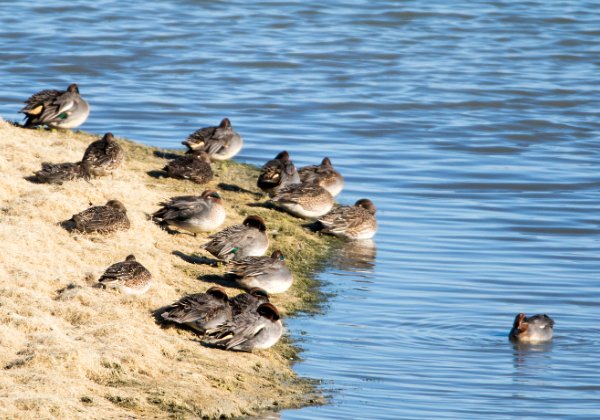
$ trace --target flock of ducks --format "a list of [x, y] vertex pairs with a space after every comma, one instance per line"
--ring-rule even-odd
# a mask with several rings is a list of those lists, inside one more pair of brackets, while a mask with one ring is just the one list
[[[269, 301], [269, 295], [287, 291], [293, 282], [293, 274], [286, 266], [283, 254], [277, 250], [270, 256], [263, 256], [269, 245], [265, 222], [260, 216], [250, 215], [240, 224], [231, 226], [211, 235], [203, 248], [218, 259], [230, 265], [228, 272], [246, 292], [230, 298], [221, 287], [212, 287], [205, 292], [185, 296], [165, 309], [159, 315], [166, 321], [186, 326], [202, 334], [205, 343], [230, 350], [249, 351], [269, 348], [280, 339], [283, 329], [279, 312]], [[287, 151], [283, 151], [262, 166], [256, 185], [270, 197], [270, 203], [295, 216], [306, 219], [316, 219], [321, 232], [349, 240], [362, 240], [372, 238], [377, 230], [376, 208], [370, 199], [360, 199], [352, 206], [335, 206], [335, 198], [344, 188], [344, 179], [327, 157], [318, 165], [296, 169]], [[214, 176], [210, 161], [231, 159], [243, 148], [243, 139], [233, 128], [229, 119], [225, 117], [219, 125], [199, 129], [182, 142], [188, 149], [186, 154], [171, 161], [163, 168], [165, 176], [201, 184], [209, 182]], [[152, 215], [152, 219], [163, 228], [187, 231], [194, 235], [218, 229], [227, 220], [221, 197], [217, 191], [208, 189], [199, 196], [180, 196], [161, 203], [161, 208]], [[89, 179], [110, 174], [121, 165], [124, 153], [112, 134], [108, 133], [89, 145], [79, 163], [44, 163], [31, 179], [35, 182], [57, 184], [79, 178]], [[26, 116], [25, 127], [45, 126], [67, 129], [78, 127], [87, 119], [90, 111], [88, 103], [80, 96], [78, 86], [72, 83], [65, 91], [45, 90], [32, 95], [21, 110]], [[63, 223], [66, 228], [78, 232], [104, 234], [130, 228], [126, 207], [119, 200], [110, 200], [104, 205], [90, 207]], [[152, 275], [130, 254], [125, 260], [109, 267], [99, 280], [100, 286], [120, 288], [124, 293], [143, 294], [151, 287]], [[516, 317], [509, 335], [511, 341], [526, 343], [542, 343], [552, 339], [554, 322], [548, 315], [540, 314], [529, 317], [520, 312]]]
[[[149, 218], [164, 229], [174, 232], [186, 231], [195, 236], [199, 233], [212, 232], [203, 249], [228, 266], [226, 275], [234, 279], [245, 292], [230, 298], [221, 287], [212, 287], [202, 293], [190, 294], [156, 312], [159, 320], [187, 327], [200, 334], [205, 344], [230, 350], [249, 351], [269, 348], [281, 338], [283, 327], [278, 309], [269, 300], [269, 295], [286, 292], [293, 285], [294, 275], [286, 265], [283, 253], [275, 249], [270, 256], [264, 256], [270, 244], [265, 220], [257, 215], [249, 215], [240, 223], [218, 230], [226, 222], [227, 215], [219, 191], [207, 189], [198, 196], [177, 196], [159, 203], [160, 207]], [[359, 240], [373, 237], [377, 229], [375, 205], [369, 199], [361, 199], [353, 206], [334, 206], [335, 198], [344, 187], [344, 179], [327, 157], [318, 165], [296, 169], [287, 151], [283, 151], [262, 166], [256, 186], [266, 194], [273, 205], [297, 217], [314, 220], [322, 232], [350, 240]], [[224, 118], [218, 126], [202, 128], [191, 134], [183, 143], [188, 149], [186, 153], [170, 161], [163, 169], [164, 176], [204, 185], [214, 177], [211, 161], [232, 159], [243, 148], [243, 139], [233, 128], [229, 118]], [[42, 168], [28, 179], [36, 183], [59, 184], [81, 178], [86, 180], [112, 174], [124, 162], [124, 151], [111, 133], [106, 133], [102, 138], [90, 143], [79, 162], [42, 163]], [[30, 97], [21, 111], [26, 115], [25, 127], [45, 126], [59, 128], [74, 128], [82, 124], [89, 115], [89, 104], [80, 96], [77, 84], [71, 84], [66, 91], [45, 90]], [[93, 206], [61, 223], [69, 231], [90, 234], [106, 234], [130, 229], [126, 206], [118, 200], [109, 200], [106, 204]], [[98, 280], [97, 287], [120, 289], [123, 293], [140, 295], [148, 291], [152, 284], [152, 274], [130, 254], [125, 260], [111, 265]]]

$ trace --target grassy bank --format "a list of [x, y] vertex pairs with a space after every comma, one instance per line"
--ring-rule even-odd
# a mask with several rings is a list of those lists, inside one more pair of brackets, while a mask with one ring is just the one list
[[[127, 157], [124, 166], [112, 177], [68, 182], [61, 185], [36, 184], [25, 179], [39, 169], [42, 162], [74, 162], [80, 160], [87, 145], [100, 136], [78, 133], [20, 129], [0, 119], [0, 315], [1, 417], [36, 418], [195, 417], [235, 416], [314, 403], [317, 398], [309, 382], [296, 377], [289, 364], [294, 351], [287, 339], [267, 351], [254, 354], [236, 353], [203, 347], [194, 333], [176, 328], [162, 328], [152, 318], [152, 312], [188, 293], [200, 292], [217, 283], [228, 286], [221, 276], [226, 267], [217, 268], [199, 263], [208, 255], [200, 249], [207, 235], [169, 234], [148, 220], [147, 215], [158, 209], [157, 203], [175, 195], [198, 194], [209, 186], [220, 191], [229, 215], [224, 226], [241, 222], [247, 214], [257, 214], [265, 218], [272, 242], [269, 251], [281, 248], [297, 280], [289, 292], [271, 299], [286, 316], [297, 310], [312, 308], [319, 295], [310, 276], [329, 250], [327, 239], [304, 230], [298, 219], [259, 205], [255, 184], [257, 168], [232, 162], [215, 163], [215, 179], [206, 186], [160, 177], [155, 172], [167, 162], [159, 150], [119, 139]], [[103, 204], [111, 198], [124, 202], [132, 225], [131, 230], [106, 236], [72, 234], [58, 224], [91, 205]], [[146, 295], [133, 297], [91, 287], [107, 267], [132, 253], [153, 273], [154, 285]], [[231, 296], [239, 292], [235, 287], [226, 289]]]

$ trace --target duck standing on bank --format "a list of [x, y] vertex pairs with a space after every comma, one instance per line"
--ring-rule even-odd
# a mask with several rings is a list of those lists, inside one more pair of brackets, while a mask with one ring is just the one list
[[214, 328], [232, 319], [232, 311], [228, 301], [228, 297], [225, 291], [221, 287], [210, 287], [205, 293], [190, 294], [185, 296], [165, 309], [160, 315], [165, 320], [179, 324], [183, 324], [203, 334], [207, 329]]
[[214, 126], [202, 128], [191, 134], [182, 144], [188, 147], [188, 153], [195, 150], [200, 150], [206, 152], [213, 160], [227, 160], [232, 158], [239, 153], [243, 146], [243, 139], [233, 128], [229, 119], [224, 117], [219, 126]]
[[96, 176], [96, 177], [109, 175], [121, 165], [124, 159], [124, 152], [120, 145], [115, 140], [113, 134], [109, 132], [105, 134], [102, 138], [91, 143], [85, 150], [82, 162], [86, 164], [90, 174]]
[[258, 288], [262, 289], [269, 294], [283, 293], [289, 289], [293, 282], [293, 274], [285, 264], [284, 257], [280, 250], [275, 250], [271, 256], [247, 257], [232, 262], [232, 267], [228, 273], [233, 275], [240, 286], [247, 290]]
[[325, 156], [320, 165], [308, 166], [303, 167], [298, 170], [300, 181], [304, 184], [308, 184], [315, 183], [326, 189], [335, 198], [342, 190], [344, 186], [344, 180], [341, 174], [333, 168], [333, 166], [329, 158]]
[[69, 222], [73, 224], [73, 230], [86, 233], [109, 233], [117, 231], [124, 231], [130, 229], [130, 222], [128, 218], [126, 209], [120, 201], [116, 200], [110, 200], [104, 205], [91, 207], [77, 214], [73, 215]]
[[234, 225], [227, 228], [213, 235], [209, 236], [211, 240], [202, 247], [214, 256], [224, 261], [237, 260], [245, 257], [254, 256], [260, 256], [264, 254], [268, 248], [269, 242], [264, 221], [261, 217], [253, 215], [246, 217], [242, 224]]
[[538, 314], [528, 317], [523, 313], [519, 313], [515, 318], [512, 329], [509, 334], [509, 339], [512, 341], [533, 344], [550, 341], [553, 336], [554, 321], [547, 314]]
[[230, 350], [250, 352], [269, 348], [278, 342], [283, 332], [283, 327], [278, 310], [275, 306], [270, 303], [263, 303], [253, 312], [248, 311], [242, 312], [231, 320], [215, 328], [207, 330], [205, 341], [210, 344]]
[[213, 179], [213, 172], [210, 163], [210, 158], [208, 154], [201, 150], [193, 150], [191, 153], [177, 158], [167, 164], [163, 169], [167, 174], [168, 177], [179, 179], [190, 180], [199, 184], [204, 184]]
[[84, 123], [88, 117], [90, 111], [88, 103], [80, 96], [79, 90], [77, 84], [70, 84], [66, 91], [50, 90], [43, 90], [31, 96], [25, 101], [26, 105], [19, 112], [26, 114], [25, 127], [33, 127], [46, 125], [50, 127], [68, 129], [77, 127]]
[[99, 284], [104, 287], [117, 288], [121, 289], [124, 293], [138, 295], [144, 294], [151, 286], [152, 282], [152, 275], [143, 265], [136, 261], [135, 257], [133, 254], [126, 257], [125, 261], [116, 263], [107, 268], [103, 275], [99, 278]]
[[300, 183], [300, 178], [297, 170], [290, 158], [288, 151], [282, 151], [273, 159], [265, 163], [261, 169], [257, 182], [257, 186], [266, 193], [271, 196], [284, 187], [291, 184], [296, 184]]
[[197, 233], [211, 231], [217, 228], [225, 221], [226, 213], [221, 197], [217, 191], [208, 189], [204, 191], [200, 196], [181, 196], [172, 198], [168, 201], [159, 203], [163, 207], [153, 214], [152, 218], [162, 226], [171, 226], [191, 232], [195, 237]]
[[377, 230], [377, 224], [375, 216], [376, 208], [370, 199], [361, 199], [356, 202], [354, 206], [339, 206], [317, 220], [322, 228], [321, 232], [333, 235], [342, 238], [350, 240], [361, 240], [373, 238]]

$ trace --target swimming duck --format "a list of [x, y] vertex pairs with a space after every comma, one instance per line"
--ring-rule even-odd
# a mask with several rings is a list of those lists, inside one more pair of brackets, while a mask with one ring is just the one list
[[332, 164], [329, 158], [325, 156], [320, 165], [309, 166], [301, 167], [298, 171], [301, 182], [306, 184], [311, 183], [316, 183], [324, 188], [334, 197], [338, 195], [342, 191], [344, 184], [344, 180], [341, 174], [333, 168]]
[[356, 202], [354, 206], [341, 206], [334, 209], [318, 220], [322, 227], [322, 232], [346, 239], [355, 240], [369, 239], [373, 237], [377, 229], [377, 225], [375, 217], [376, 209], [375, 205], [368, 199], [361, 199]]
[[229, 303], [232, 310], [232, 316], [236, 316], [241, 313], [246, 311], [255, 312], [260, 304], [269, 302], [269, 296], [267, 292], [260, 288], [254, 287], [247, 292], [241, 293], [230, 299]]
[[115, 141], [113, 134], [109, 132], [105, 134], [102, 138], [91, 143], [85, 151], [82, 161], [88, 164], [90, 173], [95, 176], [104, 176], [110, 174], [122, 164], [124, 156], [123, 148]]
[[260, 350], [269, 348], [278, 342], [283, 332], [283, 327], [278, 310], [275, 306], [270, 303], [263, 303], [253, 312], [243, 312], [239, 314], [231, 320], [213, 329], [207, 331], [207, 336], [205, 339], [208, 343], [230, 350], [250, 352], [254, 350]]
[[100, 277], [99, 282], [103, 287], [120, 288], [125, 294], [131, 294], [140, 295], [146, 292], [150, 287], [152, 283], [152, 277], [150, 272], [141, 264], [136, 261], [135, 255], [128, 255], [124, 261], [116, 263], [107, 268], [103, 275]]
[[70, 220], [74, 223], [74, 229], [82, 232], [91, 233], [108, 233], [116, 231], [123, 231], [129, 229], [130, 222], [127, 216], [125, 207], [119, 200], [111, 200], [102, 206], [93, 206], [82, 212], [74, 215]]
[[245, 289], [259, 288], [263, 289], [270, 294], [282, 293], [289, 289], [293, 282], [293, 276], [290, 270], [286, 267], [283, 254], [278, 249], [270, 256], [248, 257], [232, 262], [233, 266], [228, 273], [233, 275], [239, 285]]
[[270, 195], [272, 195], [287, 185], [300, 183], [300, 178], [296, 169], [287, 151], [282, 151], [273, 159], [264, 164], [259, 175], [257, 182], [257, 186], [262, 190]]
[[182, 144], [188, 147], [190, 151], [195, 150], [201, 150], [210, 155], [213, 160], [225, 160], [230, 159], [239, 153], [243, 145], [243, 138], [232, 128], [230, 120], [224, 117], [219, 126], [214, 126], [202, 128], [191, 134]]
[[204, 293], [193, 294], [185, 296], [168, 307], [160, 316], [166, 320], [176, 323], [186, 325], [202, 334], [208, 329], [217, 327], [222, 324], [232, 319], [232, 314], [227, 295], [223, 289], [215, 286], [210, 288]]
[[218, 258], [226, 261], [235, 260], [250, 256], [260, 256], [264, 254], [268, 248], [269, 242], [266, 232], [266, 227], [263, 219], [258, 216], [247, 216], [242, 225], [234, 225], [208, 237], [212, 239], [204, 245], [204, 248], [213, 255]]
[[80, 178], [89, 179], [89, 167], [85, 164], [81, 162], [71, 163], [62, 163], [56, 164], [44, 162], [40, 171], [35, 172], [34, 181], [41, 183], [58, 184]]
[[33, 127], [42, 125], [46, 125], [51, 127], [68, 129], [77, 127], [85, 122], [89, 114], [89, 104], [80, 96], [77, 84], [70, 84], [66, 91], [50, 90], [43, 90], [33, 95], [25, 101], [26, 105], [19, 112], [26, 114], [25, 127]]
[[550, 317], [545, 314], [537, 314], [528, 318], [524, 313], [519, 313], [516, 317], [512, 328], [509, 334], [510, 340], [525, 343], [535, 344], [548, 341], [552, 339], [554, 322]]
[[217, 191], [213, 190], [206, 190], [199, 196], [182, 196], [171, 198], [169, 201], [160, 203], [162, 208], [153, 214], [153, 220], [158, 221], [161, 225], [172, 226], [189, 231], [195, 235], [200, 232], [204, 232], [213, 230], [219, 227], [225, 221], [226, 213], [221, 198]]
[[319, 185], [315, 184], [293, 184], [282, 188], [272, 196], [271, 201], [289, 213], [298, 217], [307, 218], [316, 218], [322, 216], [327, 213], [332, 209], [334, 203], [334, 199], [328, 191]]
[[163, 170], [166, 171], [169, 177], [180, 179], [188, 179], [196, 183], [201, 184], [209, 182], [213, 177], [213, 172], [210, 163], [210, 158], [208, 154], [200, 150], [195, 150], [188, 154], [177, 158], [165, 166]]

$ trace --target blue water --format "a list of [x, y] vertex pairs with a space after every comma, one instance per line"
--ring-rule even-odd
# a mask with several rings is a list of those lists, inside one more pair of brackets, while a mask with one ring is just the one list
[[[326, 418], [483, 418], [600, 417], [600, 360], [596, 354], [600, 343], [600, 141], [600, 2], [583, 1], [402, 1], [303, 2], [93, 1], [53, 2], [0, 2], [0, 116], [15, 120], [22, 101], [40, 88], [63, 88], [75, 81], [93, 109], [82, 129], [99, 133], [108, 131], [160, 147], [176, 147], [190, 132], [228, 117], [247, 142], [238, 160], [260, 164], [286, 148], [298, 165], [315, 164], [327, 155], [346, 178], [347, 186], [338, 199], [345, 205], [367, 196], [378, 206], [379, 231], [373, 245], [341, 247], [320, 278], [331, 296], [322, 314], [287, 320], [287, 327], [305, 350], [295, 369], [302, 375], [320, 379], [331, 404], [281, 412], [283, 419]], [[547, 313], [556, 320], [555, 338], [550, 345], [514, 348], [505, 337], [517, 312]]]

